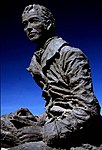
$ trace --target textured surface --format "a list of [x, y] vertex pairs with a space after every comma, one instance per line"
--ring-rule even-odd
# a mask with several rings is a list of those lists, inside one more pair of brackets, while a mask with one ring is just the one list
[[90, 69], [87, 57], [86, 57], [80, 49], [74, 48], [70, 46], [62, 39], [57, 37], [53, 37], [53, 38], [48, 41], [50, 42], [45, 43], [46, 47], [42, 56], [37, 52], [33, 55], [30, 65], [28, 69], [32, 75], [35, 80], [42, 89], [42, 95], [46, 101], [46, 105], [45, 106], [47, 115], [45, 127], [44, 125], [44, 140], [48, 143], [52, 143], [59, 139], [66, 139], [66, 137], [70, 138], [71, 136], [79, 130], [83, 130], [92, 124], [99, 114], [100, 108], [97, 99], [95, 98], [92, 86], [92, 82]]
[[86, 57], [80, 49], [74, 48], [70, 46], [66, 45], [66, 43], [63, 39], [55, 37], [49, 41], [49, 43], [44, 51], [43, 56], [38, 59], [36, 58], [38, 58], [40, 54], [35, 53], [35, 54], [32, 58], [30, 66], [28, 69], [31, 73], [35, 80], [41, 87], [43, 91], [43, 93], [42, 94], [46, 101], [46, 112], [48, 113], [49, 117], [49, 118], [60, 117], [58, 116], [64, 117], [69, 115], [66, 114], [70, 114], [73, 115], [78, 119], [82, 120], [86, 120], [90, 118], [90, 114], [92, 114], [97, 115], [99, 112], [99, 108], [97, 100], [94, 95], [92, 86], [92, 82], [90, 69], [87, 57]]
[[[44, 143], [42, 142], [37, 142], [33, 143], [32, 142], [24, 144], [23, 144], [19, 146], [9, 149], [10, 150], [33, 150], [31, 149], [36, 150], [59, 150], [59, 147], [58, 149], [49, 147]], [[100, 147], [93, 146], [89, 144], [83, 144], [82, 146], [78, 147], [74, 148], [76, 147], [68, 148], [69, 149], [64, 148], [60, 148], [60, 150], [102, 150], [102, 145], [98, 146]]]
[[59, 149], [64, 150], [68, 149], [69, 150], [96, 150], [94, 149], [101, 150], [102, 148], [102, 141], [100, 137], [102, 134], [102, 118], [100, 115], [100, 107], [97, 99], [94, 94], [92, 83], [91, 72], [89, 63], [88, 59], [85, 55], [80, 49], [70, 46], [66, 41], [61, 38], [54, 36], [54, 28], [55, 26], [54, 21], [55, 21], [51, 13], [48, 9], [42, 6], [38, 5], [28, 5], [25, 9], [22, 15], [22, 21], [24, 25], [24, 30], [31, 41], [37, 43], [38, 47], [35, 52], [31, 60], [30, 66], [27, 69], [30, 73], [38, 85], [42, 90], [42, 96], [46, 102], [45, 106], [46, 112], [40, 116], [35, 116], [26, 108], [20, 108], [17, 112], [2, 116], [1, 119], [1, 146], [6, 148], [10, 148], [10, 150], [48, 150], [57, 150]]

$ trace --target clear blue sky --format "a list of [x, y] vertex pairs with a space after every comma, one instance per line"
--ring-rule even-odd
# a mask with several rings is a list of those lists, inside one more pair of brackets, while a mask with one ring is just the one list
[[1, 114], [7, 114], [11, 112], [15, 112], [18, 108], [28, 108], [33, 114], [38, 115], [44, 112], [44, 101], [41, 95], [41, 91], [34, 81], [31, 76], [26, 70], [29, 65], [32, 56], [34, 52], [35, 46], [27, 38], [23, 30], [23, 27], [21, 21], [21, 15], [23, 10], [26, 5], [34, 3], [38, 3], [48, 7], [54, 15], [56, 19], [56, 27], [57, 27], [56, 31], [58, 36], [60, 36], [72, 45], [81, 49], [89, 58], [92, 75], [93, 86], [94, 88], [94, 92], [102, 108], [102, 15], [101, 0], [82, 0], [55, 0], [54, 4], [52, 0], [14, 0], [16, 1], [9, 0], [9, 4], [6, 4], [6, 0], [4, 6], [2, 4], [2, 14], [1, 35], [0, 40], [2, 45], [1, 66]]

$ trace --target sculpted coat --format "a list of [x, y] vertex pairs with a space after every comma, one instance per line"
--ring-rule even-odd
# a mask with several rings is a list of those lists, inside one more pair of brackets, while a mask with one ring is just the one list
[[[46, 103], [45, 107], [47, 115], [46, 121], [44, 129], [45, 129], [45, 139], [50, 143], [56, 136], [60, 138], [64, 138], [71, 133], [82, 129], [94, 118], [94, 119], [98, 116], [99, 112], [100, 109], [99, 104], [94, 94], [92, 84], [91, 73], [89, 64], [88, 59], [85, 55], [80, 49], [72, 47], [65, 41], [61, 38], [57, 37], [53, 37], [53, 38], [48, 39], [43, 48], [35, 52], [33, 56], [29, 67], [27, 70], [30, 72], [34, 79], [37, 83], [42, 89], [42, 95], [45, 99]], [[54, 127], [51, 131], [50, 124]], [[49, 132], [51, 132], [51, 136], [50, 134]], [[56, 134], [55, 132], [56, 129]], [[48, 131], [48, 136], [47, 134]]]
[[[29, 71], [36, 82], [42, 89], [42, 95], [46, 102], [45, 106], [46, 112], [40, 116], [34, 116], [28, 109], [24, 108], [19, 109], [17, 112], [1, 117], [1, 145], [5, 147], [10, 147], [18, 145], [17, 147], [10, 148], [10, 150], [18, 150], [22, 148], [26, 150], [28, 148], [32, 150], [32, 146], [36, 150], [39, 146], [39, 150], [43, 149], [43, 147], [52, 149], [55, 148], [64, 148], [72, 146], [79, 143], [79, 142], [84, 143], [87, 138], [88, 144], [94, 135], [94, 134], [98, 136], [101, 128], [97, 121], [100, 115], [100, 107], [98, 102], [94, 94], [92, 85], [91, 72], [88, 59], [85, 55], [80, 49], [72, 47], [65, 41], [61, 38], [55, 36], [48, 39], [45, 43], [43, 47], [34, 52], [30, 65], [27, 69]], [[96, 141], [92, 142], [95, 143]]]

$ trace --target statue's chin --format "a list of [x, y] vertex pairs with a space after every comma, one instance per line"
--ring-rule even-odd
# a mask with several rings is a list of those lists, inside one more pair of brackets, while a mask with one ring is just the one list
[[32, 41], [33, 42], [38, 40], [40, 38], [36, 37], [28, 37], [30, 41]]
[[41, 37], [40, 36], [37, 36], [33, 37], [28, 37], [30, 41], [34, 43], [38, 43], [40, 41]]

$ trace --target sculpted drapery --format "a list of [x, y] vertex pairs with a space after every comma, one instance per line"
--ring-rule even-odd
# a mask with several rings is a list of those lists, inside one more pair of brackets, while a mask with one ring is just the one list
[[44, 48], [39, 50], [40, 51], [36, 51], [32, 58], [29, 68], [27, 70], [30, 72], [37, 83], [42, 89], [42, 95], [46, 101], [46, 106], [45, 106], [47, 114], [48, 114], [48, 121], [51, 117], [51, 119], [57, 118], [58, 119], [68, 116], [67, 117], [71, 115], [73, 117], [71, 118], [76, 118], [76, 122], [79, 123], [83, 122], [87, 120], [92, 116], [97, 116], [98, 112], [98, 104], [93, 92], [91, 73], [89, 63], [87, 58], [83, 52], [80, 49], [72, 47], [65, 41], [61, 38], [55, 37], [53, 37], [46, 42]]

